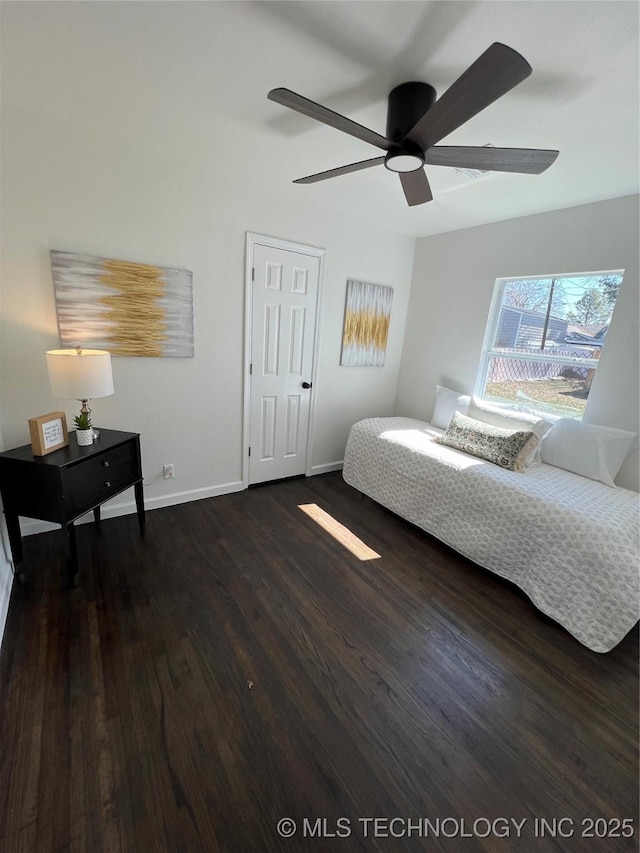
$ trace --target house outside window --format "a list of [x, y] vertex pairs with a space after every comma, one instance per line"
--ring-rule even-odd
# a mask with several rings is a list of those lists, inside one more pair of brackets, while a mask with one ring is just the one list
[[598, 273], [505, 279], [498, 279], [487, 326], [475, 394], [489, 401], [515, 404], [544, 413], [578, 419], [582, 417], [606, 339], [606, 335], [618, 295], [624, 270]]

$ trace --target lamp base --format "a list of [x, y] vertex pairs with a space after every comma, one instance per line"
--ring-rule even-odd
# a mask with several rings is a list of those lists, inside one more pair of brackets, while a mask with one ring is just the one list
[[[92, 410], [88, 406], [88, 398], [86, 399], [81, 399], [80, 401], [82, 405], [80, 412], [81, 415], [86, 415], [90, 417]], [[100, 431], [91, 426], [91, 429], [94, 441], [98, 439], [100, 435]]]

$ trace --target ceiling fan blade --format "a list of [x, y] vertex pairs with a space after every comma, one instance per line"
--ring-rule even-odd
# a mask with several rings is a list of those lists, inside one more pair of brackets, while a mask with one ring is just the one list
[[316, 182], [368, 168], [374, 166], [379, 165], [384, 163], [386, 157], [379, 157], [368, 160], [361, 161], [344, 166], [318, 173], [295, 180], [292, 183], [307, 184]]
[[482, 147], [446, 146], [435, 146], [425, 152], [425, 162], [430, 165], [446, 166], [489, 171], [512, 172], [530, 174], [540, 174], [553, 164], [559, 154], [558, 150]]
[[392, 143], [383, 136], [321, 105], [285, 88], [275, 88], [268, 93], [268, 98], [271, 100], [335, 128], [384, 150], [389, 150]]
[[528, 77], [532, 70], [528, 62], [518, 53], [506, 45], [496, 42], [489, 47], [444, 93], [411, 129], [406, 138], [419, 145], [425, 151], [431, 147]]
[[429, 182], [424, 169], [420, 169], [410, 172], [399, 173], [400, 179], [405, 196], [409, 206], [416, 206], [431, 201], [433, 198]]

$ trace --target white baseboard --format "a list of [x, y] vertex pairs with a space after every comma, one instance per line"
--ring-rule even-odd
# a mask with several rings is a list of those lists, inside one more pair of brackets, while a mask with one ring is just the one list
[[[240, 480], [213, 486], [177, 492], [155, 497], [145, 496], [145, 509], [151, 511], [156, 509], [241, 491], [245, 487]], [[101, 515], [104, 519], [135, 513], [136, 509], [134, 500], [118, 501], [114, 498], [114, 502], [108, 502], [101, 507]], [[21, 518], [21, 531], [23, 536], [33, 535], [59, 529], [60, 525], [40, 520]], [[310, 476], [341, 470], [343, 466], [343, 460], [335, 462], [312, 466]], [[77, 524], [89, 523], [94, 519], [90, 510], [88, 513], [77, 520]]]
[[343, 466], [343, 461], [335, 461], [337, 462], [325, 463], [320, 465], [316, 465], [312, 466], [310, 474], [311, 476], [330, 472], [340, 470], [342, 470]]
[[[149, 497], [145, 495], [145, 510], [152, 510], [236, 492], [243, 489], [242, 481], [234, 481], [220, 485], [172, 493], [156, 497]], [[130, 500], [123, 502], [107, 503], [101, 507], [101, 518], [110, 518], [135, 513], [136, 509], [134, 500]], [[60, 525], [38, 520], [21, 518], [21, 535], [26, 536], [59, 529]], [[91, 511], [77, 520], [77, 524], [87, 523], [93, 521], [93, 516]]]
[[[238, 480], [223, 484], [213, 486], [173, 493], [153, 498], [145, 498], [145, 508], [151, 510], [168, 506], [176, 505], [202, 499], [210, 498], [241, 491], [243, 487], [242, 481]], [[135, 507], [130, 511], [135, 511]]]

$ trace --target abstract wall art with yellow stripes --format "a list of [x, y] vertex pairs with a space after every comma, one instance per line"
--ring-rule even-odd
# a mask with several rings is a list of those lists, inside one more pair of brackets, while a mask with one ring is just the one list
[[57, 251], [51, 251], [51, 257], [57, 314], [61, 345], [66, 348], [82, 347], [108, 350], [113, 356], [168, 357], [193, 357], [194, 350], [192, 273], [188, 270], [165, 268], [159, 266]]
[[342, 348], [340, 364], [346, 366], [384, 366], [393, 294], [393, 287], [348, 280], [347, 287]]

